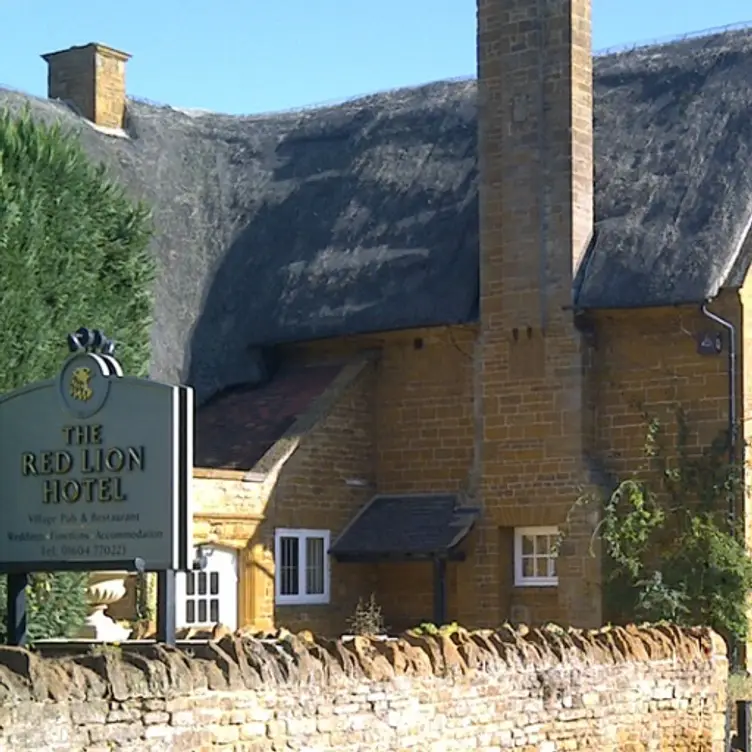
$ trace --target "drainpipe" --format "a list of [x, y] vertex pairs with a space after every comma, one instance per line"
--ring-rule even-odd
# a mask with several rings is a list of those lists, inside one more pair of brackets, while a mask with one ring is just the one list
[[[734, 325], [729, 321], [710, 311], [706, 303], [701, 306], [702, 314], [727, 330], [729, 335], [728, 362], [729, 406], [729, 462], [732, 466], [736, 460], [736, 436], [737, 430], [736, 407], [736, 331]], [[740, 670], [741, 647], [737, 639], [732, 640], [730, 661], [732, 671]], [[736, 518], [735, 511], [735, 500], [732, 496], [729, 502], [729, 522], [733, 533], [735, 527]]]
[[[706, 303], [700, 307], [703, 315], [725, 328], [729, 334], [728, 365], [729, 395], [729, 463], [734, 464], [736, 460], [737, 407], [736, 364], [736, 329], [731, 322], [708, 310]], [[732, 501], [729, 511], [732, 524], [735, 518], [735, 509]]]

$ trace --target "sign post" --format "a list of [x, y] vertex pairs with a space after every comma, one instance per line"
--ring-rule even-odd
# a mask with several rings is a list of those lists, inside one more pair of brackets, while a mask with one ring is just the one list
[[27, 639], [26, 594], [26, 588], [29, 576], [25, 573], [10, 573], [7, 579], [7, 621], [6, 628], [8, 644], [14, 646], [25, 646]]
[[81, 329], [67, 338], [71, 352], [57, 378], [28, 385], [0, 398], [0, 558], [0, 571], [8, 574], [8, 641], [22, 646], [26, 640], [25, 586], [31, 572], [128, 570], [157, 572], [161, 586], [159, 594], [159, 638], [173, 644], [175, 632], [174, 574], [192, 566], [192, 526], [191, 481], [193, 462], [193, 389], [124, 375], [111, 343], [100, 332]]

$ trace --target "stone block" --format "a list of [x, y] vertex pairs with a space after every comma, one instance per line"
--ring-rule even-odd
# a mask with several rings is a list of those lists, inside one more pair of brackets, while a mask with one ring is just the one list
[[261, 737], [266, 737], [267, 733], [267, 726], [264, 722], [254, 721], [244, 723], [240, 727], [239, 738], [244, 741], [257, 739]]
[[143, 714], [143, 723], [146, 725], [153, 725], [168, 724], [170, 720], [170, 713], [163, 710], [151, 710], [153, 711], [148, 711]]
[[170, 713], [170, 725], [177, 727], [192, 727], [196, 721], [192, 710], [181, 710]]
[[111, 713], [109, 703], [105, 700], [82, 702], [78, 701], [71, 703], [69, 709], [71, 721], [76, 725], [103, 724], [107, 722], [108, 718]]
[[144, 731], [143, 725], [139, 722], [125, 722], [121, 723], [112, 723], [101, 725], [94, 725], [89, 728], [89, 734], [92, 742], [111, 742], [117, 744], [131, 741], [140, 738]]

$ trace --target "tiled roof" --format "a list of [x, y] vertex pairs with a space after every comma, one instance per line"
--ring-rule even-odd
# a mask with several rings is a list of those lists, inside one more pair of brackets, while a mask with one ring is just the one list
[[427, 558], [452, 554], [468, 534], [479, 515], [479, 508], [460, 506], [457, 494], [416, 494], [412, 495], [377, 495], [356, 516], [330, 548], [330, 554], [340, 561], [355, 561], [403, 558]]
[[342, 369], [342, 365], [327, 365], [311, 366], [296, 365], [283, 368], [267, 383], [261, 386], [233, 388], [219, 395], [198, 410], [195, 458], [194, 463], [197, 467], [240, 470], [251, 470], [273, 444], [280, 439], [300, 415], [304, 414], [323, 393]]

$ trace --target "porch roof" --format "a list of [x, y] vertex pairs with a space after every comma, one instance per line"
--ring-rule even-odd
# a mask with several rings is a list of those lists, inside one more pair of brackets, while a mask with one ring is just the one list
[[375, 495], [354, 518], [333, 543], [329, 552], [339, 562], [354, 562], [397, 560], [421, 560], [441, 558], [457, 559], [464, 558], [459, 548], [480, 515], [480, 508], [461, 506], [458, 494], [427, 494]]

